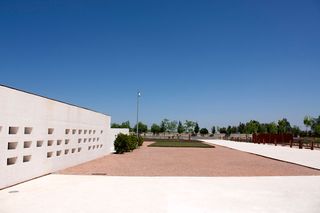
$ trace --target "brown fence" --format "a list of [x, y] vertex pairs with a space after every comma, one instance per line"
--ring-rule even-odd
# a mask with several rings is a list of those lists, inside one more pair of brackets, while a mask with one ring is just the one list
[[253, 134], [253, 138], [252, 139], [254, 143], [259, 143], [276, 144], [274, 145], [281, 144], [289, 144], [293, 143], [293, 135], [291, 134]]

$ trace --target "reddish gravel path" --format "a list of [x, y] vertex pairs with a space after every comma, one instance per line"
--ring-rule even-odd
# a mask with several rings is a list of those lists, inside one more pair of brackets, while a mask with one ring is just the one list
[[320, 171], [270, 159], [239, 151], [219, 146], [215, 148], [172, 148], [146, 147], [151, 142], [145, 142], [142, 147], [130, 153], [120, 155], [114, 154], [108, 155], [98, 159], [73, 167], [57, 172], [63, 174], [83, 174], [87, 175], [94, 174], [103, 174], [113, 176], [288, 176], [311, 175], [320, 175]]

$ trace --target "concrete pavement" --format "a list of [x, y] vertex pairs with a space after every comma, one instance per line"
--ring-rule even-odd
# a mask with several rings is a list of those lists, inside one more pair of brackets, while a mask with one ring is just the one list
[[223, 140], [201, 140], [207, 143], [223, 146], [242, 151], [259, 155], [288, 162], [289, 162], [317, 169], [320, 169], [320, 150], [311, 150], [303, 149], [291, 148], [287, 146], [278, 146], [263, 144], [258, 144], [242, 142], [238, 142]]
[[238, 213], [245, 212], [263, 212], [318, 213], [320, 209], [320, 176], [264, 177], [128, 177], [94, 176], [50, 175], [21, 184], [0, 191], [0, 213], [58, 213], [68, 213], [73, 212], [82, 213], [128, 212], [132, 213], [139, 212], [193, 212], [234, 212]]

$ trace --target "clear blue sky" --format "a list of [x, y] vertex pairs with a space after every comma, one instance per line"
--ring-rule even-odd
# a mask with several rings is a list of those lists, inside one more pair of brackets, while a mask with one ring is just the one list
[[0, 83], [93, 109], [111, 115], [114, 122], [130, 121], [135, 123], [135, 98], [137, 89], [141, 89], [141, 120], [148, 124], [167, 118], [173, 120], [196, 120], [202, 126], [236, 124], [254, 119], [264, 122], [270, 122], [285, 117], [293, 124], [302, 126], [302, 120], [305, 115], [319, 116], [320, 112], [320, 1], [303, 0], [299, 1], [292, 0], [284, 1], [279, 0], [197, 1], [119, 1], [84, 1], [80, 0], [72, 1], [63, 0], [59, 1], [31, 0], [26, 1], [0, 0]]

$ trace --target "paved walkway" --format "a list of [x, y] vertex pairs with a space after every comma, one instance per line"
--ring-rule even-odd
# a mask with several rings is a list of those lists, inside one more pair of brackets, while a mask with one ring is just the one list
[[281, 176], [320, 175], [320, 171], [288, 163], [270, 159], [240, 151], [220, 146], [216, 146], [216, 148], [205, 148], [147, 147], [151, 142], [145, 142], [143, 146], [131, 152], [120, 155], [114, 154], [108, 155], [98, 159], [57, 172], [63, 174], [74, 174], [87, 175], [96, 174], [112, 176]]
[[57, 175], [50, 175], [8, 188], [0, 191], [0, 213], [7, 213], [68, 213], [72, 212], [83, 213], [99, 213], [110, 212], [115, 213], [122, 212], [139, 213], [144, 212], [149, 213], [156, 212], [160, 213], [167, 212], [174, 212], [179, 213], [194, 212], [232, 212], [239, 213], [262, 212], [318, 213], [320, 208], [320, 176], [286, 177], [124, 177]]
[[201, 140], [207, 143], [219, 145], [242, 151], [272, 158], [301, 165], [313, 168], [320, 169], [320, 150], [314, 150], [300, 149], [281, 146], [277, 146], [264, 144], [256, 144], [252, 143], [238, 142], [222, 140]]

